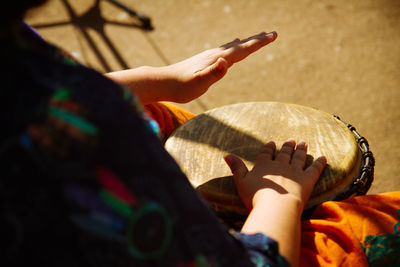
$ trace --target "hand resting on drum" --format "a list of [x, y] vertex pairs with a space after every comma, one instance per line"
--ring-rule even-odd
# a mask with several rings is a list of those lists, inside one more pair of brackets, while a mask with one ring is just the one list
[[281, 150], [274, 157], [276, 147], [274, 142], [270, 142], [263, 146], [260, 153], [253, 168], [250, 172], [241, 159], [233, 155], [226, 156], [225, 159], [231, 170], [235, 180], [239, 196], [245, 205], [250, 211], [250, 213], [241, 231], [250, 234], [260, 232], [265, 234], [273, 238], [278, 241], [280, 247], [280, 251], [293, 266], [297, 266], [299, 261], [300, 241], [300, 220], [303, 209], [312, 192], [313, 188], [324, 168], [326, 164], [326, 157], [321, 157], [314, 161], [312, 165], [304, 169], [306, 160], [307, 148], [307, 143], [300, 141], [296, 147], [296, 142], [291, 139], [284, 143]]
[[233, 155], [229, 155], [224, 158], [231, 169], [238, 189], [239, 196], [247, 208], [251, 211], [254, 205], [259, 199], [264, 191], [271, 191], [288, 198], [292, 198], [302, 204], [303, 209], [311, 193], [313, 188], [323, 169], [326, 161], [324, 157], [319, 158], [310, 166], [304, 171], [307, 149], [307, 144], [301, 141], [296, 145], [295, 141], [291, 139], [284, 143], [278, 154], [274, 157], [276, 147], [274, 142], [270, 142], [263, 146], [256, 160], [256, 164], [250, 172], [241, 159]]
[[141, 103], [145, 105], [153, 102], [162, 101], [168, 101], [180, 103], [185, 103], [195, 99], [205, 93], [210, 86], [222, 78], [226, 73], [229, 67], [235, 63], [242, 60], [257, 50], [273, 41], [277, 38], [276, 32], [267, 33], [263, 32], [242, 40], [236, 39], [220, 47], [207, 50], [187, 59], [171, 65], [162, 67], [155, 67], [145, 66], [137, 68], [113, 72], [104, 75], [124, 85], [137, 95]]

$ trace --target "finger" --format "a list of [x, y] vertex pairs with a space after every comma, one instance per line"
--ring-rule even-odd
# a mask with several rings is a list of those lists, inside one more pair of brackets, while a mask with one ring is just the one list
[[276, 147], [275, 143], [271, 141], [272, 142], [269, 142], [262, 147], [260, 152], [256, 159], [256, 163], [261, 162], [259, 161], [272, 160], [273, 158], [273, 156], [275, 152]]
[[263, 32], [259, 34], [240, 41], [240, 46], [245, 49], [248, 53], [252, 53], [256, 51], [262, 47], [275, 40], [277, 36], [276, 32], [267, 33]]
[[225, 44], [220, 46], [222, 48], [229, 48], [236, 45], [240, 43], [240, 39], [239, 38], [235, 38], [234, 40]]
[[234, 41], [224, 45], [222, 47], [225, 51], [225, 55], [224, 57], [228, 59], [228, 63], [232, 64], [239, 61], [244, 59], [250, 54], [256, 51], [262, 47], [275, 40], [277, 36], [276, 32], [272, 32], [267, 34], [265, 33], [261, 33], [257, 35], [250, 37], [240, 41], [241, 40], [235, 39]]
[[232, 173], [236, 182], [238, 182], [245, 177], [248, 172], [248, 170], [246, 166], [243, 161], [239, 158], [231, 154], [224, 157], [224, 158]]
[[268, 33], [262, 32], [258, 34], [252, 36], [245, 39], [240, 40], [239, 38], [236, 38], [232, 41], [221, 46], [223, 48], [229, 48], [240, 45], [244, 44], [250, 41], [257, 42], [265, 42], [265, 44], [266, 44], [273, 41], [277, 38], [277, 33], [275, 31]]
[[291, 160], [291, 164], [296, 167], [303, 169], [305, 165], [306, 159], [307, 149], [308, 147], [306, 142], [302, 141], [300, 141], [297, 145], [295, 152], [294, 150], [293, 156]]
[[281, 150], [278, 153], [275, 159], [275, 160], [287, 163], [289, 163], [293, 153], [296, 143], [294, 139], [289, 139], [289, 140], [285, 142], [282, 146]]
[[268, 34], [264, 32], [260, 32], [262, 33], [257, 34], [241, 40], [240, 43], [242, 44], [247, 42], [251, 40], [255, 40], [260, 39], [268, 35], [269, 34], [270, 34], [270, 35], [274, 33], [269, 33]]
[[313, 163], [313, 164], [308, 167], [305, 171], [308, 176], [316, 182], [321, 174], [326, 165], [327, 161], [326, 157], [322, 156], [318, 158]]

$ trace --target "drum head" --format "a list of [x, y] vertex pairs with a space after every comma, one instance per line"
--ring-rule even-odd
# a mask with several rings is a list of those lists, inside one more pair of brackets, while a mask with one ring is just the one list
[[312, 108], [291, 104], [271, 102], [251, 102], [225, 106], [208, 111], [189, 121], [177, 129], [167, 141], [165, 145], [166, 149], [177, 162], [192, 184], [216, 210], [230, 211], [241, 214], [249, 214], [242, 204], [238, 196], [231, 172], [223, 157], [229, 153], [234, 154], [242, 159], [250, 170], [253, 166], [255, 159], [263, 145], [270, 141], [275, 141], [278, 151], [287, 139], [294, 138], [297, 142], [304, 139], [309, 145], [306, 166], [310, 165], [314, 159], [322, 155], [326, 156], [328, 163], [315, 187], [306, 209], [331, 199], [341, 192], [346, 191], [360, 171], [361, 161], [361, 153], [355, 137], [345, 124], [330, 114]]

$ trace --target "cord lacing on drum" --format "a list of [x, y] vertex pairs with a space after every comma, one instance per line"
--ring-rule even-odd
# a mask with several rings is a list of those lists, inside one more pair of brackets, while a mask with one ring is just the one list
[[346, 125], [349, 130], [356, 136], [357, 142], [359, 146], [362, 151], [362, 162], [363, 162], [359, 176], [354, 180], [353, 185], [348, 191], [340, 194], [334, 200], [342, 200], [350, 197], [356, 195], [365, 195], [369, 189], [371, 185], [374, 178], [374, 172], [375, 160], [373, 154], [369, 149], [368, 141], [357, 132], [355, 127], [350, 124], [343, 122], [337, 115], [332, 115], [337, 119]]

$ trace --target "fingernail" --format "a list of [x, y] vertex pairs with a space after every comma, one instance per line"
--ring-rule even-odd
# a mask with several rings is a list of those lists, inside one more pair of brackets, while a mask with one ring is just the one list
[[327, 162], [327, 158], [325, 156], [321, 156], [318, 158], [326, 163]]
[[226, 155], [224, 158], [224, 159], [229, 166], [231, 166], [232, 162], [232, 157], [231, 159], [230, 155]]
[[277, 37], [277, 33], [274, 31], [269, 33], [266, 35], [269, 37]]
[[304, 140], [300, 140], [302, 141], [299, 141], [298, 146], [307, 146], [307, 144]]
[[288, 143], [292, 146], [294, 147], [296, 144], [296, 142], [294, 138], [289, 138], [285, 143], [287, 144]]

